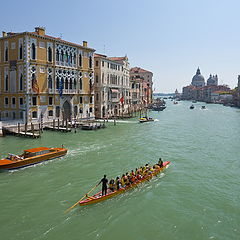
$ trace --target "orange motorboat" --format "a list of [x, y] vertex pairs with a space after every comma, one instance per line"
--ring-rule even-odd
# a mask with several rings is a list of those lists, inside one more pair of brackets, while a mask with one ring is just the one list
[[9, 154], [7, 158], [3, 159], [0, 160], [0, 170], [3, 169], [8, 170], [20, 168], [35, 164], [41, 162], [60, 157], [64, 156], [67, 153], [67, 149], [62, 147], [63, 148], [56, 148], [40, 147], [38, 148], [34, 148], [26, 150], [24, 150], [24, 153], [20, 155]]

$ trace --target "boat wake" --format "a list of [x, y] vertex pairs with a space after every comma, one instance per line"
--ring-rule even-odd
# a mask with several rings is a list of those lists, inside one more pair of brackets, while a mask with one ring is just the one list
[[[135, 123], [138, 121], [134, 121], [122, 120], [116, 120], [115, 122], [118, 123]], [[113, 123], [114, 121], [115, 120], [110, 119], [107, 121], [105, 121], [105, 123], [109, 122]], [[96, 120], [99, 122], [104, 122], [104, 120]]]
[[68, 151], [68, 156], [74, 156], [80, 154], [85, 154], [89, 152], [98, 151], [102, 149], [104, 149], [112, 145], [113, 144], [106, 145], [102, 145], [92, 144], [94, 145], [86, 146], [81, 146], [81, 148], [72, 149]]

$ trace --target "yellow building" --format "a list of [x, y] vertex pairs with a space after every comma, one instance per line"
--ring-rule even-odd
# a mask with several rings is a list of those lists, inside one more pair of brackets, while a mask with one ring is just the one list
[[0, 121], [6, 121], [16, 119], [25, 122], [34, 122], [42, 120], [45, 122], [55, 119], [71, 119], [75, 118], [80, 119], [94, 118], [94, 91], [93, 87], [94, 79], [94, 63], [93, 54], [95, 50], [87, 46], [87, 42], [83, 40], [83, 45], [68, 42], [61, 39], [46, 35], [44, 27], [36, 27], [34, 32], [10, 33], [3, 32], [0, 42]]

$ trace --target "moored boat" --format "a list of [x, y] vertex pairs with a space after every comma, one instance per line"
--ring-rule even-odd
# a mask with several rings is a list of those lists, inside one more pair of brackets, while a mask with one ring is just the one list
[[206, 109], [206, 107], [204, 105], [200, 108], [202, 109]]
[[9, 154], [7, 158], [3, 159], [0, 160], [0, 169], [7, 170], [15, 169], [24, 167], [52, 159], [64, 156], [67, 152], [67, 149], [62, 147], [63, 148], [55, 148], [41, 147], [37, 147], [39, 148], [35, 148], [24, 150], [23, 154], [19, 155]]
[[190, 109], [194, 109], [194, 105], [192, 105], [191, 104]]
[[88, 205], [100, 202], [113, 197], [120, 194], [124, 193], [124, 192], [136, 187], [140, 184], [146, 181], [148, 181], [155, 176], [164, 170], [170, 163], [170, 161], [167, 161], [163, 162], [163, 167], [159, 168], [161, 169], [156, 169], [155, 171], [143, 178], [133, 183], [129, 186], [122, 188], [119, 189], [112, 192], [109, 188], [107, 194], [102, 196], [101, 193], [103, 192], [98, 192], [98, 193], [91, 196], [86, 195], [85, 198], [78, 202], [79, 205], [82, 206]]

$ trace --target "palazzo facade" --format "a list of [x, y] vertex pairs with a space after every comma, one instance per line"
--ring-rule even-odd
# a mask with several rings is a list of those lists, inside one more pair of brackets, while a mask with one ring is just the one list
[[21, 120], [26, 123], [40, 121], [48, 122], [54, 119], [66, 120], [79, 119], [91, 119], [95, 118], [94, 107], [94, 63], [93, 55], [95, 50], [87, 46], [87, 42], [83, 40], [83, 45], [68, 42], [45, 34], [45, 28], [37, 27], [34, 32], [10, 33], [3, 32], [0, 42], [0, 121], [9, 120]]

